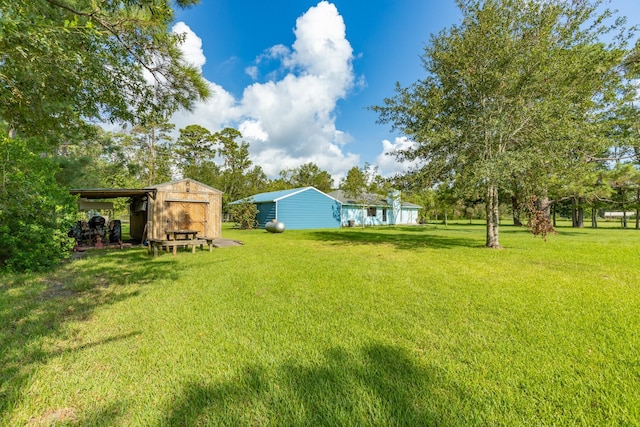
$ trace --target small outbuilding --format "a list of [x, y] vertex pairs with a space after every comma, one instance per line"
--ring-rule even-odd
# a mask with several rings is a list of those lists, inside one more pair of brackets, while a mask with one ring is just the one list
[[222, 222], [222, 192], [216, 189], [194, 180], [187, 178], [152, 186], [141, 189], [77, 189], [71, 190], [71, 194], [78, 195], [84, 199], [99, 199], [128, 198], [130, 215], [130, 236], [134, 240], [166, 239], [166, 230], [190, 230], [197, 231], [197, 236], [216, 239], [221, 237]]
[[155, 196], [147, 205], [147, 239], [166, 239], [166, 230], [190, 230], [197, 231], [198, 237], [220, 238], [222, 225], [222, 191], [188, 178], [178, 180], [145, 188], [154, 191]]
[[258, 211], [257, 218], [258, 228], [265, 228], [266, 224], [275, 219], [285, 224], [286, 230], [332, 228], [340, 228], [341, 205], [339, 201], [312, 186], [299, 188], [257, 194], [242, 200], [235, 201], [230, 204], [237, 204], [247, 201], [256, 204]]

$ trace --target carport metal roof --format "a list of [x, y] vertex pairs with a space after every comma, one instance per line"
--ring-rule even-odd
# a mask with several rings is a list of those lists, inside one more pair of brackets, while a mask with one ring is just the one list
[[90, 199], [102, 199], [126, 197], [142, 196], [147, 195], [154, 199], [157, 191], [156, 189], [71, 189], [70, 192], [73, 195], [78, 195], [83, 198]]

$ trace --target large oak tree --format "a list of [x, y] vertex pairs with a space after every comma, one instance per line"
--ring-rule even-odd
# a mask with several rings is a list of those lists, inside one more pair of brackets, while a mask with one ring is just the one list
[[569, 158], [586, 162], [608, 144], [597, 130], [599, 116], [616, 106], [616, 92], [621, 82], [619, 65], [624, 57], [624, 36], [608, 45], [600, 40], [621, 23], [606, 24], [609, 12], [599, 13], [601, 1], [479, 0], [457, 0], [463, 21], [431, 37], [422, 57], [427, 76], [406, 89], [397, 85], [395, 96], [384, 100], [384, 105], [371, 108], [379, 114], [379, 122], [390, 124], [416, 142], [412, 148], [395, 153], [401, 159], [422, 159], [422, 172], [434, 182], [449, 180], [470, 194], [483, 193], [487, 220], [486, 247], [499, 248], [499, 190], [512, 186], [514, 176], [526, 182], [527, 188], [543, 197], [548, 177]]

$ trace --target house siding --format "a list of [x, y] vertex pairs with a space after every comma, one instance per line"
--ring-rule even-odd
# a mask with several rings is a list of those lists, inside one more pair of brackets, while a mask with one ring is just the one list
[[[261, 193], [251, 197], [256, 205], [258, 211], [256, 217], [259, 228], [265, 228], [267, 223], [275, 219], [283, 223], [288, 230], [304, 229], [333, 228], [340, 228], [340, 215], [341, 207], [340, 202], [328, 195], [312, 187], [294, 189], [265, 193]], [[241, 202], [235, 200], [232, 204]]]
[[340, 204], [336, 200], [317, 190], [310, 187], [308, 189], [281, 199], [277, 201], [277, 219], [285, 224], [285, 227], [290, 230], [301, 229], [336, 228], [340, 227]]
[[396, 224], [405, 224], [407, 225], [418, 224], [418, 214], [419, 208], [402, 208], [399, 222]]
[[[368, 216], [368, 207], [365, 207], [364, 212], [364, 220], [365, 226], [382, 225], [386, 225], [390, 224], [391, 210], [389, 207], [383, 206], [375, 206], [376, 210], [376, 216]], [[363, 211], [362, 207], [350, 205], [342, 205], [342, 213], [341, 224], [346, 227], [350, 221], [354, 221], [354, 225], [358, 226], [362, 226]], [[384, 215], [384, 211], [387, 212], [385, 221]]]
[[263, 229], [266, 225], [266, 223], [276, 218], [277, 218], [276, 213], [276, 202], [265, 202], [261, 203], [256, 204], [258, 211], [256, 218], [258, 222], [258, 227]]
[[343, 226], [348, 226], [349, 221], [353, 221], [354, 225], [362, 225], [362, 217], [363, 213], [362, 209], [358, 207], [352, 206], [342, 205], [342, 217], [341, 222]]

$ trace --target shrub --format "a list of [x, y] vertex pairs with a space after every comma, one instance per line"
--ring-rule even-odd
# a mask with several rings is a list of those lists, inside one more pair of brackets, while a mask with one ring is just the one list
[[258, 224], [256, 218], [258, 211], [257, 206], [248, 199], [244, 199], [238, 204], [231, 205], [230, 212], [232, 220], [237, 224], [239, 228], [247, 230], [256, 228]]
[[27, 141], [15, 138], [0, 137], [0, 168], [2, 175], [0, 186], [0, 270], [19, 272], [46, 270], [70, 255], [73, 240], [66, 236], [77, 215], [77, 207], [74, 196], [70, 195], [67, 189], [60, 187], [55, 180], [56, 166], [50, 159], [36, 155], [29, 148]]

